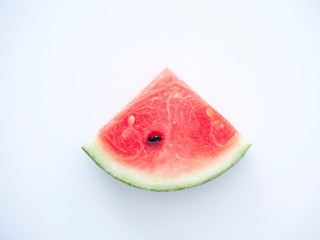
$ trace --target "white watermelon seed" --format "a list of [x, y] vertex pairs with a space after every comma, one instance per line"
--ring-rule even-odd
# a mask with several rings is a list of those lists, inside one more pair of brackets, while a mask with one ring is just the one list
[[214, 113], [212, 109], [211, 108], [207, 108], [206, 110], [206, 114], [207, 114], [209, 118], [213, 119], [214, 115]]
[[130, 127], [134, 124], [135, 120], [135, 117], [132, 115], [128, 117], [128, 124]]

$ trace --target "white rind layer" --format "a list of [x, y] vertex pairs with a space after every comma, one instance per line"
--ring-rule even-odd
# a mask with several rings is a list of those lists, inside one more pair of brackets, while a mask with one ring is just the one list
[[212, 163], [203, 168], [176, 178], [166, 178], [158, 176], [154, 176], [122, 165], [118, 163], [113, 158], [103, 147], [98, 136], [94, 137], [85, 144], [82, 148], [99, 166], [113, 177], [130, 185], [144, 189], [158, 191], [170, 191], [188, 188], [202, 184], [215, 178], [230, 168], [239, 161], [249, 148], [251, 144], [239, 134], [232, 140], [232, 146], [218, 157], [212, 160]]

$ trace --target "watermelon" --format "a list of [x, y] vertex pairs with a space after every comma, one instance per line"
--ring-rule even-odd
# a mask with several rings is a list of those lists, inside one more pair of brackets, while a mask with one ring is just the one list
[[136, 97], [115, 116], [112, 120], [99, 130], [97, 134], [86, 143], [82, 148], [101, 168], [115, 178], [128, 184], [139, 188], [157, 191], [170, 191], [184, 189], [202, 184], [220, 175], [239, 161], [251, 145], [232, 125], [184, 82], [180, 79], [169, 69], [165, 69]]

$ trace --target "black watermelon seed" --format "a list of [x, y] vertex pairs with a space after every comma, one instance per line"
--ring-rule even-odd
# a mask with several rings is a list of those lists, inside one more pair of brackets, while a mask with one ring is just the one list
[[147, 143], [152, 144], [158, 143], [162, 141], [162, 137], [158, 135], [154, 135], [150, 137], [147, 141]]

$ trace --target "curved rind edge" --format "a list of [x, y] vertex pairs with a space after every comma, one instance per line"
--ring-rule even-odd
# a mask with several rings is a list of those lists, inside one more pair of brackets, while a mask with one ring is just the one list
[[[183, 186], [178, 186], [166, 187], [166, 185], [162, 186], [159, 184], [152, 186], [146, 185], [144, 181], [141, 181], [140, 184], [131, 182], [125, 179], [125, 177], [118, 176], [115, 172], [110, 171], [110, 169], [105, 166], [104, 162], [109, 161], [112, 165], [110, 158], [106, 152], [102, 148], [97, 136], [95, 136], [86, 143], [82, 148], [93, 161], [103, 170], [116, 179], [131, 186], [142, 189], [147, 190], [162, 192], [166, 192], [186, 189], [200, 185], [210, 181], [219, 176], [228, 170], [232, 167], [243, 157], [252, 144], [241, 136], [238, 137], [238, 144], [236, 144], [236, 147], [228, 151], [224, 156], [220, 158], [222, 163], [225, 158], [227, 163], [225, 166], [221, 167], [220, 171], [216, 172], [205, 178], [200, 181], [195, 181], [190, 183]], [[138, 172], [133, 172], [132, 170], [131, 174], [141, 174]], [[195, 175], [199, 173], [196, 172]]]

